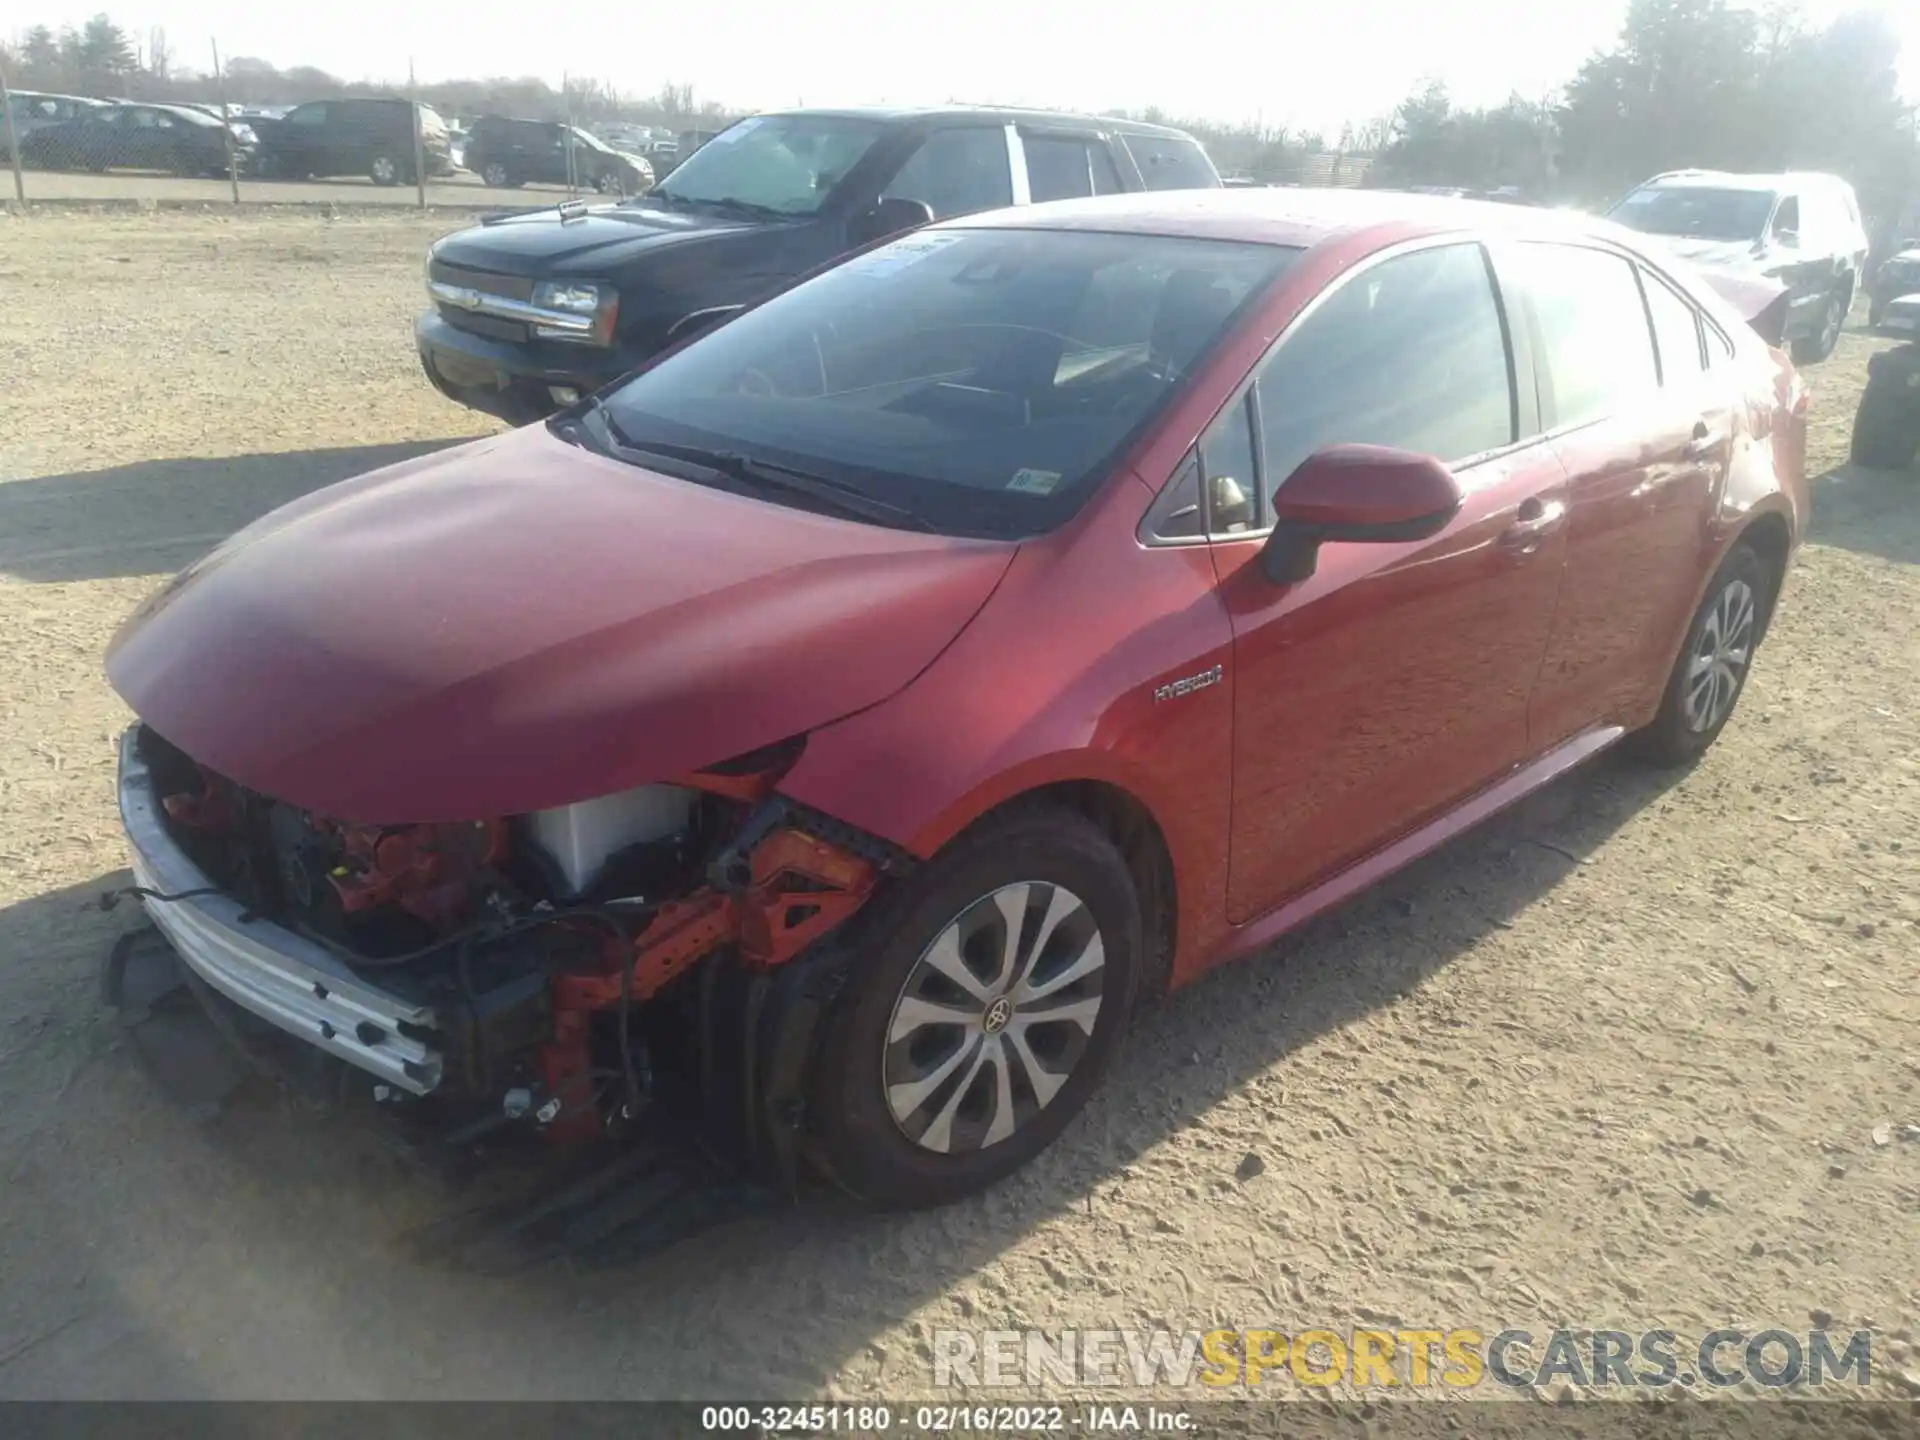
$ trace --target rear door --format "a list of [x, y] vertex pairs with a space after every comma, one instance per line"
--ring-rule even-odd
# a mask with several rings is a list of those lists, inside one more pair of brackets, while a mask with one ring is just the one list
[[1035, 203], [1116, 193], [1125, 188], [1112, 146], [1105, 135], [1087, 130], [1042, 127], [1022, 124], [1017, 130], [1025, 162], [1030, 202]]
[[[1259, 368], [1247, 400], [1221, 415], [1201, 444], [1199, 459], [1221, 597], [1232, 619], [1234, 720], [1229, 915], [1238, 924], [1262, 914], [1436, 814], [1529, 756], [1526, 715], [1561, 580], [1565, 476], [1554, 449], [1539, 439], [1525, 335], [1511, 326], [1481, 245], [1454, 239], [1383, 256], [1340, 278], [1294, 322]], [[1314, 450], [1338, 443], [1378, 443], [1434, 455], [1451, 466], [1465, 496], [1460, 513], [1437, 537], [1403, 544], [1326, 543], [1313, 576], [1292, 586], [1269, 582], [1257, 561], [1272, 520], [1268, 495]]]
[[1712, 500], [1725, 474], [1735, 417], [1721, 373], [1706, 370], [1699, 314], [1674, 286], [1620, 252], [1590, 245], [1528, 242], [1499, 253], [1533, 327], [1543, 416], [1572, 485], [1564, 581], [1528, 723], [1535, 745], [1548, 746], [1596, 723], [1636, 724], [1645, 718], [1665, 679], [1670, 644], [1692, 603], [1700, 548], [1707, 542]]

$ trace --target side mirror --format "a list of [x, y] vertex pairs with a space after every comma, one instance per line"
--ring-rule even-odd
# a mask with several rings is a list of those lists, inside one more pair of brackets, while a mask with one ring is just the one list
[[1449, 470], [1435, 458], [1393, 448], [1367, 445], [1335, 445], [1313, 452], [1281, 485], [1274, 494], [1274, 527], [1259, 557], [1264, 575], [1275, 584], [1297, 584], [1315, 573], [1319, 545], [1325, 541], [1393, 543], [1420, 540], [1436, 535], [1451, 521], [1462, 503], [1462, 491]]
[[1774, 236], [1776, 243], [1786, 248], [1798, 248], [1800, 241], [1799, 233], [1795, 228], [1777, 229]]
[[931, 207], [924, 202], [900, 197], [885, 197], [851, 222], [849, 228], [849, 239], [852, 247], [856, 248], [899, 233], [932, 223], [935, 218]]

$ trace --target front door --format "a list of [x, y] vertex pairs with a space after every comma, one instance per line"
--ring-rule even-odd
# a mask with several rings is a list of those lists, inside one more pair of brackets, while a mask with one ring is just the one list
[[[1236, 924], [1255, 918], [1428, 818], [1528, 757], [1527, 702], [1544, 650], [1562, 572], [1565, 474], [1551, 447], [1533, 439], [1537, 426], [1524, 344], [1516, 356], [1485, 252], [1478, 244], [1453, 242], [1397, 253], [1344, 275], [1301, 316], [1258, 370], [1245, 407], [1223, 415], [1203, 442], [1201, 462], [1210, 507], [1219, 587], [1234, 626], [1234, 727], [1229, 912]], [[1313, 577], [1288, 587], [1268, 582], [1258, 564], [1271, 490], [1314, 450], [1335, 443], [1378, 443], [1434, 455], [1452, 465], [1466, 498], [1457, 518], [1436, 538], [1408, 544], [1324, 544]]]

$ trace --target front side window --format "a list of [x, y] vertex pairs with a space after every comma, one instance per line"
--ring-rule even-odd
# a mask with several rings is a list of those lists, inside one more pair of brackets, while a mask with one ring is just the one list
[[609, 430], [639, 453], [652, 443], [691, 452], [753, 457], [809, 472], [911, 512], [936, 528], [978, 534], [1039, 534], [1072, 513], [1205, 358], [1246, 306], [1298, 253], [1277, 247], [1185, 238], [1017, 229], [925, 230], [863, 254], [756, 307], [629, 380], [605, 397]]
[[882, 198], [902, 198], [924, 202], [931, 208], [936, 221], [1010, 205], [1013, 198], [1006, 132], [1001, 126], [976, 126], [939, 130], [930, 134], [904, 163], [883, 192]]
[[289, 124], [307, 126], [321, 126], [327, 122], [329, 113], [326, 104], [322, 102], [298, 106], [287, 114], [285, 121]]
[[1774, 216], [1772, 224], [1772, 232], [1776, 236], [1792, 233], [1797, 234], [1801, 229], [1800, 205], [1797, 197], [1789, 196], [1782, 200]]
[[1022, 134], [1032, 203], [1119, 192], [1121, 187], [1113, 159], [1104, 140], [1097, 136]]
[[1631, 262], [1606, 250], [1571, 245], [1530, 243], [1515, 247], [1515, 255], [1537, 322], [1554, 404], [1554, 425], [1559, 428], [1583, 425], [1612, 414], [1659, 382], [1651, 332]]
[[750, 117], [695, 149], [652, 193], [656, 196], [694, 204], [737, 205], [797, 216], [817, 213], [835, 187], [880, 137], [881, 127], [875, 122], [852, 118], [795, 115]]
[[1257, 381], [1267, 487], [1276, 489], [1313, 451], [1329, 445], [1356, 443], [1383, 445], [1431, 455], [1450, 465], [1507, 445], [1515, 439], [1515, 408], [1505, 331], [1483, 250], [1476, 244], [1453, 244], [1413, 251], [1372, 265], [1344, 280], [1286, 334], [1259, 372]]

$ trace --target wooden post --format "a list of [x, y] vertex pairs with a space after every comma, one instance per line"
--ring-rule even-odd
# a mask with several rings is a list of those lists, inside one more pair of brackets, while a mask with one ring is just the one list
[[227, 107], [222, 68], [216, 41], [210, 41], [217, 101], [219, 107], [227, 156], [227, 169], [230, 182], [232, 202], [237, 205], [240, 201], [237, 173], [237, 162], [231, 116]]
[[18, 137], [11, 107], [11, 93], [6, 80], [4, 66], [0, 66], [0, 109], [4, 110], [4, 123], [13, 173], [17, 200], [24, 206], [25, 200], [24, 184]]
[[422, 123], [419, 104], [417, 97], [414, 63], [410, 56], [408, 93], [410, 109], [413, 157], [415, 171], [418, 207], [424, 210], [426, 206], [424, 154], [422, 136]]

